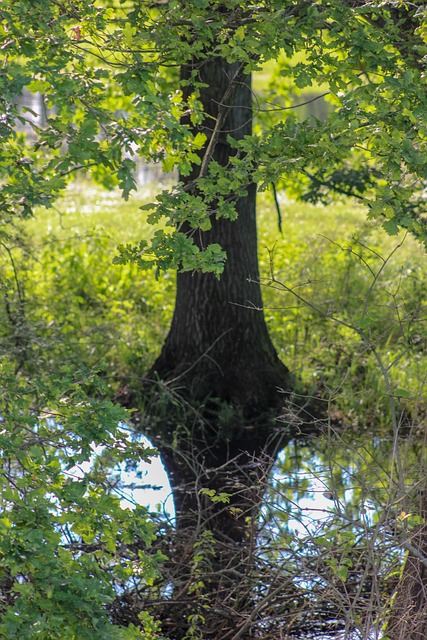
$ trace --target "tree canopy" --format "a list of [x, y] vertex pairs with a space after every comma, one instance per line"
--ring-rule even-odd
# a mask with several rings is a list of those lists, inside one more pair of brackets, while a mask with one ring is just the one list
[[[255, 182], [261, 190], [279, 182], [294, 196], [326, 201], [335, 195], [353, 195], [365, 205], [368, 217], [379, 220], [389, 234], [405, 227], [424, 240], [423, 195], [426, 163], [425, 82], [426, 29], [424, 5], [395, 2], [260, 2], [247, 6], [234, 0], [222, 2], [78, 2], [3, 2], [1, 9], [2, 49], [1, 98], [3, 107], [1, 173], [8, 180], [1, 192], [3, 215], [29, 215], [37, 205], [50, 205], [76, 171], [84, 170], [108, 186], [118, 182], [126, 199], [135, 187], [133, 172], [137, 158], [160, 163], [167, 172], [177, 167], [184, 177], [195, 163], [199, 168], [196, 184], [160, 193], [148, 215], [151, 222], [163, 224], [151, 241], [121, 248], [121, 260], [133, 259], [144, 266], [221, 271], [224, 257], [219, 246], [208, 246], [202, 251], [192, 242], [191, 229], [209, 230], [212, 217], [234, 217], [234, 196]], [[265, 71], [274, 60], [274, 73], [267, 91], [255, 98], [260, 121], [253, 134], [235, 143], [236, 152], [226, 168], [211, 161], [216, 136], [200, 158], [197, 153], [204, 145], [204, 134], [195, 132], [203, 117], [197, 80], [183, 98], [188, 79], [179, 79], [179, 67], [189, 60], [216, 57], [237, 63], [243, 74]], [[327, 119], [298, 120], [298, 95], [308, 87], [315, 87], [331, 105]], [[24, 87], [43, 94], [48, 117], [42, 125], [16, 101]], [[238, 74], [229, 84], [222, 106], [224, 110], [239, 80]], [[30, 128], [32, 135], [26, 137], [16, 131], [17, 121]], [[182, 232], [183, 223], [189, 223], [190, 232]]]

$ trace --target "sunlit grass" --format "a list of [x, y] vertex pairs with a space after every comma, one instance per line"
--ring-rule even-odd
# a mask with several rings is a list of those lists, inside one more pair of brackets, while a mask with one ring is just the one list
[[[406, 390], [412, 399], [423, 394], [427, 367], [424, 351], [427, 344], [424, 316], [427, 270], [424, 251], [415, 239], [402, 236], [389, 237], [378, 224], [367, 220], [366, 211], [352, 201], [325, 206], [291, 202], [279, 194], [282, 233], [279, 232], [279, 215], [270, 192], [258, 196], [259, 240], [259, 259], [266, 321], [279, 354], [303, 385], [335, 397], [351, 420], [367, 421], [367, 416], [386, 415], [387, 393], [377, 360], [378, 355], [389, 369], [393, 386]], [[165, 273], [156, 278], [153, 272], [140, 272], [135, 265], [114, 265], [113, 261], [118, 243], [136, 242], [154, 233], [140, 207], [152, 199], [164, 186], [157, 181], [140, 187], [126, 203], [118, 190], [108, 191], [83, 180], [74, 182], [52, 209], [39, 211], [35, 219], [24, 223], [27, 233], [39, 248], [35, 262], [25, 268], [26, 287], [39, 301], [35, 314], [39, 322], [54, 323], [57, 344], [70, 342], [70, 333], [78, 332], [70, 357], [105, 362], [115, 375], [143, 374], [160, 350], [172, 316], [174, 303], [174, 273]], [[361, 326], [372, 346], [365, 343], [359, 332]]]
[[347, 421], [363, 425], [370, 421], [385, 423], [389, 420], [390, 394], [384, 375], [385, 370], [393, 389], [404, 389], [397, 401], [400, 406], [412, 407], [411, 414], [418, 413], [420, 399], [425, 394], [427, 333], [425, 323], [427, 268], [424, 249], [420, 243], [410, 235], [388, 236], [379, 224], [367, 220], [366, 211], [350, 201], [325, 207], [287, 202], [284, 197], [280, 198], [282, 234], [278, 231], [278, 214], [271, 198], [265, 197], [260, 201], [259, 253], [265, 316], [273, 339], [281, 357], [307, 388], [331, 398], [345, 411]]
[[156, 193], [166, 186], [162, 183], [143, 185], [139, 186], [137, 191], [132, 194], [128, 201], [123, 200], [120, 188], [109, 190], [84, 179], [79, 179], [69, 185], [62, 198], [56, 202], [51, 209], [40, 208], [34, 218], [26, 223], [27, 230], [34, 236], [42, 239], [53, 235], [59, 238], [64, 238], [72, 234], [79, 234], [86, 233], [95, 229], [102, 230], [113, 237], [117, 244], [124, 242], [131, 242], [152, 234], [152, 226], [146, 222], [146, 214], [141, 211], [139, 207], [153, 199]]

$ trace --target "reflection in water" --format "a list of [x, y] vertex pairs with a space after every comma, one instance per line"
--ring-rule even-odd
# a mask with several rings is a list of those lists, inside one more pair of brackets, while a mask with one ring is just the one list
[[[173, 522], [175, 514], [174, 504], [170, 484], [164, 467], [159, 456], [152, 456], [147, 460], [141, 460], [136, 466], [123, 462], [111, 470], [111, 475], [114, 480], [114, 491], [120, 499], [122, 508], [134, 509], [136, 505], [146, 506], [150, 510], [165, 516], [166, 520]], [[103, 446], [93, 446], [93, 453], [91, 459], [68, 470], [68, 475], [76, 479], [82, 478], [92, 469], [96, 459], [102, 455], [104, 451]], [[127, 438], [148, 449], [154, 448], [149, 439], [142, 435], [135, 436], [123, 424], [123, 430], [128, 432]]]
[[[159, 456], [151, 457], [150, 461], [141, 461], [135, 469], [126, 469], [125, 463], [120, 464], [120, 495], [123, 507], [131, 508], [138, 504], [146, 506], [152, 511], [158, 511], [166, 516], [169, 520], [174, 518], [175, 512], [171, 488], [165, 469]], [[138, 440], [139, 443], [149, 448], [153, 447], [152, 443], [143, 435]]]

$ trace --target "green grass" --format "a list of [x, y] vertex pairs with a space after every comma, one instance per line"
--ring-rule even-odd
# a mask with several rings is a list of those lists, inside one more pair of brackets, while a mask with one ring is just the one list
[[[400, 389], [396, 394], [409, 397], [398, 399], [399, 408], [411, 406], [412, 415], [419, 411], [427, 373], [425, 316], [427, 269], [424, 250], [414, 238], [404, 235], [388, 237], [383, 230], [366, 219], [365, 211], [350, 202], [326, 207], [282, 202], [283, 236], [278, 233], [274, 223], [277, 216], [272, 203], [266, 198], [260, 202], [260, 262], [266, 317], [271, 334], [281, 357], [307, 388], [321, 391], [327, 397], [332, 397], [351, 423], [385, 423], [389, 422], [390, 396], [378, 359], [387, 370], [393, 389]], [[271, 282], [272, 265], [276, 282]]]
[[128, 201], [124, 201], [119, 189], [108, 190], [94, 184], [88, 180], [80, 179], [70, 184], [62, 199], [56, 202], [51, 209], [40, 209], [35, 218], [26, 222], [25, 226], [28, 233], [41, 240], [45, 240], [50, 236], [65, 238], [73, 234], [85, 234], [94, 230], [103, 230], [115, 238], [116, 243], [136, 241], [140, 237], [145, 237], [152, 232], [152, 228], [146, 221], [146, 214], [138, 210], [140, 206], [150, 201], [163, 186], [151, 184], [146, 186], [141, 186], [138, 190]]
[[[139, 240], [153, 232], [139, 208], [155, 194], [153, 187], [142, 189], [128, 202], [123, 202], [119, 191], [105, 191], [82, 179], [70, 186], [63, 198], [52, 208], [38, 211], [34, 219], [22, 222], [21, 229], [27, 238], [11, 250], [21, 293], [25, 298], [25, 305], [20, 304], [13, 266], [8, 255], [4, 254], [1, 265], [3, 277], [9, 284], [8, 299], [13, 318], [9, 317], [5, 305], [1, 307], [0, 326], [0, 339], [6, 350], [15, 349], [17, 327], [26, 335], [25, 339], [29, 344], [26, 354], [36, 367], [54, 370], [58, 362], [99, 367], [110, 377], [113, 389], [117, 388], [120, 377], [129, 375], [143, 376], [154, 359], [166, 334], [173, 309], [175, 280], [174, 273], [163, 274], [156, 280], [152, 273], [144, 273], [134, 265], [113, 265], [117, 244]], [[17, 324], [14, 320], [18, 315], [21, 319]]]
[[[281, 357], [305, 387], [336, 398], [337, 405], [350, 421], [388, 421], [388, 393], [377, 362], [378, 356], [389, 370], [393, 387], [405, 390], [410, 397], [401, 403], [417, 402], [423, 391], [427, 370], [425, 352], [427, 337], [424, 320], [426, 269], [423, 250], [413, 238], [390, 237], [366, 219], [365, 212], [351, 202], [326, 207], [290, 202], [281, 196], [282, 235], [278, 230], [277, 213], [270, 193], [259, 195], [259, 254], [266, 318], [271, 335]], [[122, 200], [119, 191], [106, 191], [85, 181], [75, 182], [53, 209], [39, 211], [35, 219], [21, 223], [28, 238], [28, 250], [14, 249], [15, 265], [25, 299], [25, 320], [22, 331], [31, 329], [30, 344], [35, 366], [54, 367], [58, 360], [102, 366], [113, 381], [128, 375], [143, 376], [160, 349], [168, 329], [174, 306], [174, 273], [164, 273], [157, 280], [152, 272], [141, 272], [133, 265], [112, 265], [117, 244], [145, 239], [153, 231], [139, 207], [151, 199], [160, 187], [153, 184], [141, 188], [127, 203]], [[17, 313], [19, 308], [12, 266], [6, 254], [2, 269], [10, 283], [9, 302]], [[3, 341], [10, 346], [17, 339], [4, 307], [0, 320]], [[361, 328], [368, 342], [357, 333]], [[400, 244], [392, 257], [386, 258]]]

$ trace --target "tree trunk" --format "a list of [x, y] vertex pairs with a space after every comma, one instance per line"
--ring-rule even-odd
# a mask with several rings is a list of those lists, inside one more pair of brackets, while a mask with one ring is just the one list
[[[179, 386], [185, 388], [190, 397], [202, 400], [208, 397], [218, 398], [237, 408], [243, 408], [246, 415], [257, 414], [278, 404], [277, 386], [289, 387], [290, 379], [288, 370], [279, 360], [268, 333], [263, 314], [258, 265], [256, 220], [256, 185], [248, 186], [248, 194], [237, 199], [238, 220], [232, 222], [226, 219], [212, 220], [212, 230], [197, 233], [196, 241], [199, 247], [218, 242], [228, 255], [224, 273], [219, 281], [213, 274], [191, 273], [178, 273], [176, 303], [171, 327], [161, 353], [151, 371], [164, 380], [176, 379]], [[227, 114], [211, 158], [226, 167], [233, 151], [227, 141], [228, 134], [238, 139], [251, 134], [252, 116], [250, 77], [239, 74], [239, 65], [226, 63], [223, 59], [208, 59], [197, 65], [199, 80], [209, 85], [201, 90], [201, 99], [207, 115], [204, 125], [200, 129], [209, 137], [201, 154], [205, 154], [219, 111], [226, 108]], [[185, 183], [192, 183], [198, 176], [200, 168], [195, 166], [191, 175], [179, 179]], [[183, 71], [184, 78], [190, 77], [194, 67], [186, 67]], [[228, 92], [230, 104], [223, 105], [223, 98]], [[234, 80], [235, 91], [227, 92]]]

